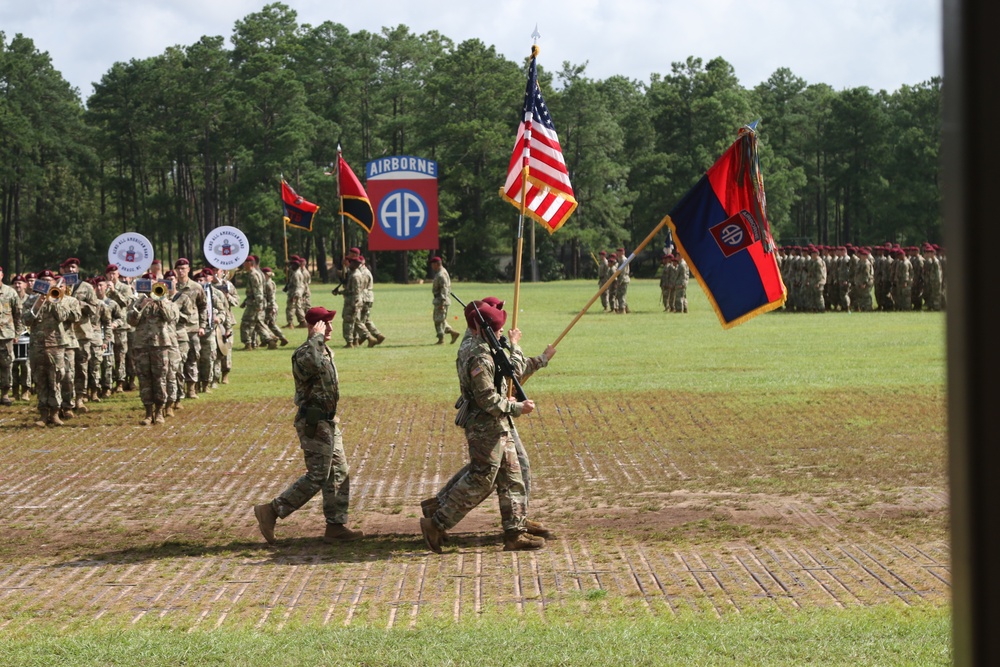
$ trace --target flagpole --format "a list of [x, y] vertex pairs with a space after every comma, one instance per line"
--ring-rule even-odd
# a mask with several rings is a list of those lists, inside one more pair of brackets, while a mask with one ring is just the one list
[[634, 258], [668, 223], [671, 216], [667, 215], [660, 222], [641, 243], [641, 244], [634, 249], [623, 264], [619, 266], [599, 290], [590, 300], [552, 344], [555, 348], [573, 327], [609, 287], [625, 267], [629, 265]]
[[[527, 148], [530, 138], [530, 118], [524, 118], [521, 122], [525, 124], [523, 155], [524, 155], [521, 176], [521, 183], [520, 210], [518, 223], [517, 246], [515, 255], [513, 313], [511, 328], [517, 328], [518, 321], [522, 258], [523, 254], [523, 236], [526, 205], [527, 182], [529, 171]], [[536, 59], [538, 52], [537, 40], [540, 36], [537, 31], [537, 25], [532, 35], [533, 41], [531, 56], [532, 62]]]
[[340, 166], [342, 150], [341, 146], [338, 142], [337, 153], [336, 178], [339, 202], [340, 219], [341, 227], [341, 240], [342, 260], [339, 270], [339, 274], [341, 279], [345, 278], [346, 249], [346, 236], [344, 214], [343, 198], [340, 183]]

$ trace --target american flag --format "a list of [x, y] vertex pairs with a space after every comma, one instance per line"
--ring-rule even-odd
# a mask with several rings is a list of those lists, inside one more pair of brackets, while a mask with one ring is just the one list
[[502, 197], [521, 210], [522, 176], [527, 180], [524, 213], [545, 226], [551, 233], [560, 228], [574, 211], [577, 205], [555, 128], [537, 82], [536, 51], [533, 50], [524, 100], [524, 122], [520, 124], [504, 187], [500, 193]]

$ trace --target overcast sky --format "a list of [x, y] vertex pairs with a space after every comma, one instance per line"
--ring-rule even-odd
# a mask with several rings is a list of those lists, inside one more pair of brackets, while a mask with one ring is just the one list
[[[415, 0], [288, 0], [284, 3], [296, 10], [300, 24], [341, 23], [353, 32], [405, 25], [418, 35], [434, 29], [458, 43], [476, 37], [517, 63], [529, 54], [536, 22], [540, 35], [540, 64], [556, 73], [564, 60], [576, 65], [587, 63], [586, 75], [596, 80], [619, 74], [647, 82], [652, 73], [669, 73], [671, 63], [694, 55], [706, 61], [719, 55], [732, 64], [743, 86], [751, 87], [765, 80], [779, 67], [787, 67], [809, 83], [826, 83], [838, 89], [860, 86], [893, 91], [903, 84], [915, 84], [941, 74], [941, 0], [844, 0], [834, 3], [801, 0], [467, 0], [459, 2]], [[204, 35], [231, 36], [234, 22], [265, 7], [264, 0], [0, 0], [0, 28], [8, 42], [17, 32], [31, 38], [39, 50], [48, 52], [56, 69], [86, 97], [114, 62], [156, 56], [172, 45], [190, 45]]]

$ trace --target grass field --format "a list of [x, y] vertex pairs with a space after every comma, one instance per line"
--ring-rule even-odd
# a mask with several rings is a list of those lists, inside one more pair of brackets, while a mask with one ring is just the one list
[[[317, 499], [279, 525], [276, 548], [263, 546], [249, 507], [275, 495], [304, 470], [292, 423], [290, 349], [234, 353], [232, 383], [194, 401], [164, 426], [143, 428], [137, 395], [118, 395], [60, 429], [33, 429], [27, 403], [0, 413], [0, 487], [6, 499], [0, 555], [0, 653], [5, 664], [484, 664], [950, 664], [950, 572], [947, 517], [944, 318], [941, 313], [768, 314], [724, 332], [697, 286], [690, 290], [691, 314], [663, 314], [653, 281], [632, 281], [629, 316], [589, 312], [566, 337], [551, 365], [524, 385], [539, 408], [517, 424], [531, 454], [534, 487], [530, 512], [560, 534], [538, 553], [503, 553], [496, 502], [488, 499], [456, 528], [443, 556], [425, 551], [417, 523], [419, 503], [464, 463], [463, 437], [451, 422], [456, 389], [453, 345], [434, 346], [429, 285], [378, 285], [373, 318], [388, 339], [380, 348], [341, 349], [338, 317], [332, 342], [340, 375], [345, 444], [352, 469], [352, 518], [371, 538], [341, 547], [324, 546]], [[559, 334], [597, 289], [590, 281], [522, 285], [520, 323], [526, 353], [537, 354]], [[513, 297], [510, 285], [454, 284], [460, 298]], [[313, 302], [340, 310], [339, 299], [316, 285]], [[304, 339], [304, 329], [289, 332], [294, 345]]]

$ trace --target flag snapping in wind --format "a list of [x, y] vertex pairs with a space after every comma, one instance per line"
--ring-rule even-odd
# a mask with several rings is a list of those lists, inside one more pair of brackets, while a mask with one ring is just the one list
[[339, 213], [352, 219], [364, 228], [370, 234], [374, 223], [374, 212], [369, 198], [364, 188], [346, 161], [338, 154], [339, 171], [340, 205], [341, 209]]
[[307, 201], [296, 193], [286, 181], [282, 178], [282, 197], [285, 214], [285, 224], [311, 232], [313, 217], [320, 207]]
[[[519, 125], [514, 149], [509, 165], [505, 184], [500, 193], [501, 197], [520, 209], [522, 208], [522, 192], [524, 192], [524, 214], [543, 224], [551, 234], [563, 225], [575, 209], [577, 205], [555, 128], [538, 86], [536, 65], [537, 47], [533, 47], [524, 101], [523, 122]], [[522, 189], [522, 179], [527, 180]]]
[[731, 328], [765, 312], [776, 309], [784, 303], [787, 291], [782, 281], [775, 254], [775, 246], [766, 217], [766, 204], [758, 160], [756, 122], [740, 129], [737, 139], [669, 214], [669, 224], [678, 248], [706, 293], [724, 328]]

